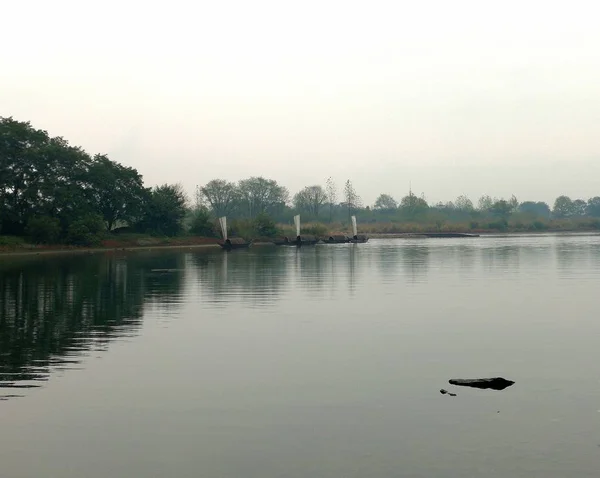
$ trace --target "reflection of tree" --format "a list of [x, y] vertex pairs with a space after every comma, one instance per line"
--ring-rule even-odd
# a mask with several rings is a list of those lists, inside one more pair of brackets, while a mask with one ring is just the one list
[[194, 252], [191, 256], [191, 261], [197, 272], [198, 280], [202, 293], [208, 293], [210, 301], [216, 304], [220, 304], [234, 299], [259, 305], [267, 305], [278, 298], [288, 279], [288, 261], [284, 253], [293, 253], [296, 249], [288, 248], [283, 249], [267, 247], [256, 247], [250, 250], [214, 253]]
[[564, 242], [562, 238], [558, 238], [555, 247], [555, 251], [558, 270], [561, 276], [569, 276], [578, 273], [579, 270], [588, 266], [592, 258], [597, 257], [598, 245], [588, 242], [588, 238], [582, 237], [570, 237]]
[[0, 388], [25, 388], [36, 386], [35, 381], [47, 380], [51, 367], [78, 362], [80, 356], [90, 349], [105, 348], [107, 343], [116, 338], [134, 333], [140, 326], [145, 298], [166, 297], [177, 294], [181, 285], [181, 274], [153, 275], [152, 270], [180, 264], [180, 259], [169, 259], [165, 256], [133, 254], [125, 256], [83, 255], [5, 260], [0, 267]]
[[430, 252], [430, 248], [427, 244], [407, 243], [405, 246], [395, 248], [400, 257], [400, 261], [406, 277], [408, 281], [414, 283], [423, 281], [427, 275], [429, 267]]
[[485, 270], [496, 270], [500, 268], [506, 271], [517, 272], [519, 271], [519, 256], [521, 246], [517, 244], [507, 244], [503, 245], [494, 245], [491, 247], [482, 248], [482, 264]]

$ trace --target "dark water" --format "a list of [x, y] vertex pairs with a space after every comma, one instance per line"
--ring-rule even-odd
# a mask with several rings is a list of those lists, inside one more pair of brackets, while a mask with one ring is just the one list
[[[543, 236], [475, 239], [373, 240], [367, 244], [286, 248], [255, 248], [249, 251], [194, 250], [24, 258], [0, 257], [0, 477], [7, 478], [206, 477], [210, 478], [333, 477], [597, 477], [600, 466], [600, 236]], [[448, 379], [501, 376], [517, 382], [501, 392], [449, 386]], [[440, 394], [441, 387], [457, 393], [456, 398]]]

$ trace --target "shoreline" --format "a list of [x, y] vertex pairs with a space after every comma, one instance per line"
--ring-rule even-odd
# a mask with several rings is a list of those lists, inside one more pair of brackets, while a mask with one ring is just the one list
[[[219, 243], [197, 243], [191, 242], [186, 244], [159, 244], [137, 245], [124, 245], [120, 247], [111, 246], [101, 247], [75, 247], [53, 248], [49, 246], [39, 248], [35, 246], [27, 247], [17, 247], [10, 249], [0, 250], [0, 257], [21, 256], [50, 255], [79, 254], [88, 254], [145, 251], [184, 249], [215, 249], [220, 248]], [[525, 231], [521, 232], [490, 232], [480, 233], [474, 237], [466, 237], [462, 239], [473, 239], [489, 237], [508, 237], [554, 235], [574, 235], [591, 236], [600, 235], [598, 231]], [[428, 238], [422, 233], [414, 233], [376, 233], [368, 234], [370, 239], [435, 239]], [[262, 247], [276, 245], [272, 242], [262, 241], [253, 243], [253, 246]]]

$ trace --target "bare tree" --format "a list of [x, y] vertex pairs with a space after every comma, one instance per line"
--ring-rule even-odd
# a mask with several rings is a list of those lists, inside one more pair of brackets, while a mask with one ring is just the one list
[[345, 184], [344, 191], [345, 204], [348, 210], [349, 219], [353, 212], [357, 209], [361, 207], [361, 198], [356, 192], [350, 180], [347, 180]]
[[324, 189], [318, 185], [313, 186], [307, 186], [295, 195], [293, 201], [294, 205], [297, 209], [306, 211], [314, 216], [318, 217], [321, 206], [327, 201], [327, 195]]
[[214, 179], [209, 182], [203, 187], [199, 189], [200, 195], [197, 194], [197, 199], [198, 205], [202, 204], [206, 201], [215, 215], [220, 216], [229, 214], [233, 208], [238, 195], [237, 186], [233, 183], [220, 179]]
[[332, 177], [329, 177], [326, 182], [326, 190], [327, 198], [329, 202], [330, 218], [330, 222], [332, 222], [333, 216], [333, 210], [336, 205], [337, 201], [337, 188], [335, 182]]

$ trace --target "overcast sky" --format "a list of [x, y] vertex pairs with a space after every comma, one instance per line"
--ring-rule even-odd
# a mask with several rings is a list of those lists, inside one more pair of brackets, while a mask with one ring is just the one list
[[293, 193], [308, 184], [323, 184], [332, 175], [340, 186], [349, 178], [368, 205], [383, 191], [400, 199], [412, 181], [413, 191], [434, 202], [466, 194], [475, 201], [481, 194], [550, 201], [562, 194], [585, 198], [600, 194], [600, 1], [326, 1], [155, 1], [0, 1], [2, 41], [0, 52], [0, 116], [12, 116], [66, 139], [92, 153], [107, 153], [112, 159], [138, 169], [148, 185], [179, 181], [189, 191], [215, 177], [236, 181], [256, 174], [277, 180]]

